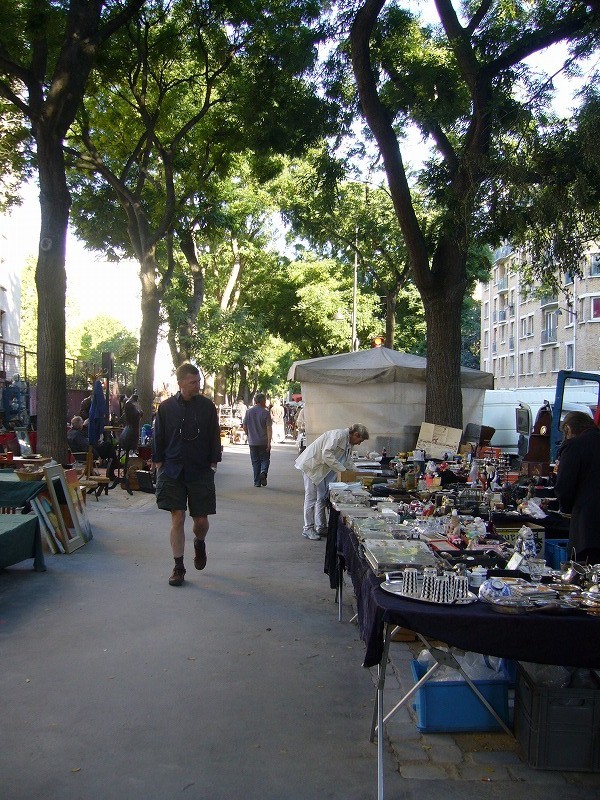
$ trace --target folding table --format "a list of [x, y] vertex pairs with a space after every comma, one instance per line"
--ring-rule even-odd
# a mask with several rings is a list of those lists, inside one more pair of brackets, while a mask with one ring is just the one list
[[[441, 640], [453, 648], [522, 661], [576, 667], [600, 668], [600, 618], [591, 616], [581, 610], [561, 609], [553, 613], [538, 611], [521, 614], [500, 614], [483, 602], [459, 606], [430, 604], [391, 595], [380, 588], [381, 579], [376, 577], [361, 554], [355, 534], [345, 526], [339, 525], [339, 542], [347, 570], [352, 580], [357, 602], [359, 630], [366, 647], [364, 667], [378, 666], [378, 677], [371, 735], [378, 731], [378, 800], [383, 800], [383, 738], [380, 734], [384, 723], [435, 671], [442, 659], [431, 645], [431, 640]], [[409, 629], [417, 633], [437, 661], [424, 677], [388, 715], [384, 716], [383, 706], [386, 668], [391, 635], [397, 626]]]

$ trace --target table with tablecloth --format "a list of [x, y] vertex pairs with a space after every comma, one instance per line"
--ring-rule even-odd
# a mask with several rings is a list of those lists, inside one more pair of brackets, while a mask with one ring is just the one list
[[[18, 512], [0, 514], [0, 568], [9, 566], [28, 559], [34, 559], [34, 568], [37, 572], [46, 570], [42, 547], [40, 523], [36, 514], [23, 514]], [[27, 481], [23, 482], [0, 479], [0, 507], [4, 509], [20, 509], [26, 506], [41, 491], [47, 487], [45, 481]]]
[[338, 547], [343, 556], [346, 569], [351, 578], [356, 598], [360, 632], [366, 647], [364, 666], [370, 667], [379, 663], [383, 652], [384, 628], [387, 623], [404, 627], [465, 650], [519, 660], [576, 667], [600, 668], [600, 618], [586, 614], [583, 610], [560, 609], [552, 612], [542, 610], [520, 614], [501, 614], [493, 610], [488, 604], [481, 602], [458, 606], [445, 606], [412, 600], [392, 595], [378, 587], [383, 579], [376, 577], [360, 550], [360, 545], [355, 534], [342, 520], [338, 525]]
[[[381, 578], [376, 576], [361, 552], [361, 546], [354, 532], [340, 516], [337, 531], [337, 547], [341, 560], [352, 581], [356, 599], [359, 630], [366, 647], [364, 667], [378, 666], [378, 678], [371, 733], [371, 740], [377, 730], [378, 764], [378, 800], [383, 800], [383, 737], [379, 734], [385, 722], [434, 673], [437, 662], [388, 715], [384, 716], [383, 701], [388, 650], [393, 629], [398, 626], [415, 631], [432, 653], [431, 640], [440, 640], [453, 648], [522, 661], [578, 667], [600, 668], [600, 617], [590, 616], [582, 610], [561, 609], [551, 612], [542, 610], [518, 614], [500, 614], [483, 601], [465, 605], [440, 605], [399, 597], [380, 589]], [[469, 680], [471, 687], [486, 705], [475, 685]], [[447, 656], [438, 653], [436, 657], [443, 660]]]

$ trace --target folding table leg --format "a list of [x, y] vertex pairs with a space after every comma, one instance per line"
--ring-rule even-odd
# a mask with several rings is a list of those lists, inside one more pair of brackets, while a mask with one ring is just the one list
[[336, 557], [337, 561], [337, 589], [338, 611], [338, 621], [342, 623], [343, 615], [343, 585], [344, 581], [343, 576], [343, 572], [339, 555]]

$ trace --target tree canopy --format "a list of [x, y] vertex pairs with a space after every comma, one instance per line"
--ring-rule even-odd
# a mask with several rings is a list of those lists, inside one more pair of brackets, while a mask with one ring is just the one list
[[[575, 61], [597, 50], [599, 27], [598, 9], [585, 2], [560, 2], [556, 0], [454, 3], [450, 0], [434, 0], [439, 23], [423, 24], [408, 3], [366, 0], [354, 14], [350, 34], [351, 61], [361, 109], [381, 155], [397, 219], [405, 240], [412, 277], [423, 301], [427, 325], [427, 387], [426, 420], [462, 427], [460, 372], [462, 301], [472, 276], [470, 265], [479, 265], [483, 246], [495, 244], [525, 229], [524, 220], [544, 205], [542, 172], [534, 189], [531, 168], [555, 136], [551, 136], [551, 83], [547, 76], [536, 74], [526, 59], [560, 42], [566, 42]], [[419, 206], [415, 202], [403, 156], [402, 135], [409, 124], [415, 125], [432, 148], [432, 155], [418, 175]], [[562, 180], [570, 184], [573, 167], [555, 163], [556, 188]], [[511, 206], [502, 199], [520, 188], [523, 203]]]

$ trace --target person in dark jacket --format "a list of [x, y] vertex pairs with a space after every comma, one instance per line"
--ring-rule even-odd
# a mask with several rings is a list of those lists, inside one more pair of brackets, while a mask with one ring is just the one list
[[89, 441], [86, 433], [84, 430], [84, 421], [81, 416], [75, 415], [71, 421], [71, 427], [67, 433], [67, 440], [70, 451], [78, 456], [84, 455], [84, 458], [79, 459], [84, 462], [89, 446]]
[[577, 562], [600, 563], [600, 431], [591, 418], [583, 412], [574, 411], [566, 414], [562, 424], [564, 438], [559, 455], [555, 492], [563, 512], [571, 514], [569, 533], [569, 558], [575, 549]]
[[176, 370], [179, 392], [161, 403], [156, 414], [152, 441], [153, 461], [157, 470], [156, 497], [158, 507], [171, 512], [170, 539], [175, 565], [168, 584], [181, 587], [186, 572], [183, 561], [185, 540], [184, 526], [187, 507], [193, 520], [194, 546], [194, 565], [199, 571], [205, 568], [207, 561], [205, 541], [209, 526], [208, 516], [216, 513], [216, 498], [214, 476], [221, 458], [220, 430], [216, 407], [210, 399], [200, 394], [200, 372], [193, 364], [186, 362]]

